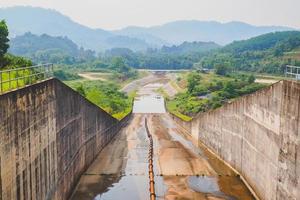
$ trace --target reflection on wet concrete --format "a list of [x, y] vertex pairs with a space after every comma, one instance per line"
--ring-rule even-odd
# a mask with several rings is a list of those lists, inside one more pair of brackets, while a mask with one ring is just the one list
[[142, 176], [135, 175], [129, 176], [131, 175], [127, 176], [123, 176], [120, 180], [119, 182], [113, 184], [112, 186], [108, 187], [107, 191], [106, 192], [98, 193], [98, 195], [93, 199], [98, 200], [112, 200], [117, 199], [115, 200], [122, 199], [148, 199], [149, 196], [147, 192], [148, 188], [148, 180], [147, 176], [142, 175]]
[[137, 94], [137, 96], [134, 100], [133, 109], [133, 113], [165, 113], [166, 111], [164, 103], [164, 98], [160, 95], [156, 93], [156, 90], [163, 86], [163, 84], [159, 83], [151, 83], [153, 84], [148, 84], [143, 87], [142, 88]]
[[218, 184], [218, 179], [220, 178], [215, 177], [197, 176], [191, 176], [189, 177], [188, 178], [188, 184], [191, 189], [197, 192], [198, 192], [206, 194], [211, 194], [216, 197], [219, 197], [223, 199], [230, 200], [238, 200], [235, 197], [227, 195], [221, 191]]
[[100, 194], [104, 193], [108, 191], [110, 187], [113, 187], [114, 183], [118, 182], [121, 178], [121, 176], [119, 175], [94, 175], [88, 176], [90, 175], [86, 176], [81, 177], [81, 187], [77, 188], [76, 192], [72, 195], [71, 199], [75, 200], [92, 199], [99, 194]]
[[[158, 155], [160, 162], [160, 167], [163, 172], [165, 184], [169, 187], [165, 195], [165, 199], [214, 199], [235, 200], [239, 199], [244, 200], [253, 200], [254, 198], [248, 189], [236, 174], [222, 162], [215, 157], [204, 148], [200, 146], [200, 148], [194, 146], [191, 141], [189, 133], [187, 133], [173, 122], [167, 114], [159, 115], [152, 115], [152, 126], [155, 132], [156, 137], [160, 145], [160, 155]], [[185, 152], [184, 157], [186, 158], [181, 158], [180, 153]], [[185, 163], [184, 167], [181, 162], [183, 159]], [[177, 162], [169, 162], [170, 159]], [[177, 153], [169, 153], [173, 151]]]
[[166, 112], [164, 104], [164, 100], [162, 96], [158, 95], [148, 95], [150, 96], [136, 97], [134, 101], [133, 113], [164, 113]]

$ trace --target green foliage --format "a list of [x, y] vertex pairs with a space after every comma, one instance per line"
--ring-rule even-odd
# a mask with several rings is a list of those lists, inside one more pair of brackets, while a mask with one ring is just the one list
[[187, 80], [188, 84], [187, 87], [189, 92], [192, 93], [193, 93], [196, 86], [199, 82], [201, 79], [201, 77], [199, 73], [195, 72], [191, 73], [188, 76]]
[[9, 34], [7, 26], [5, 21], [3, 20], [1, 21], [0, 22], [0, 69], [3, 65], [4, 67], [3, 61], [3, 57], [7, 51], [7, 50], [9, 47], [8, 41], [9, 43], [8, 34]]
[[121, 78], [119, 79], [125, 80], [129, 78], [137, 77], [138, 74], [137, 71], [130, 67], [125, 63], [123, 58], [121, 57], [114, 57], [111, 61], [110, 65], [110, 69], [111, 69], [118, 73], [114, 75], [119, 77], [117, 78]]
[[254, 83], [255, 78], [253, 75], [237, 74], [228, 74], [226, 77], [213, 74], [202, 74], [200, 79], [196, 77], [201, 75], [197, 74], [199, 73], [193, 72], [187, 76], [187, 81], [192, 83], [191, 85], [192, 90], [188, 87], [186, 92], [180, 93], [178, 94], [172, 99], [167, 102], [168, 109], [173, 113], [180, 113], [185, 115], [192, 116], [200, 112], [204, 112], [211, 109], [215, 109], [227, 102], [231, 99], [247, 94], [254, 92], [266, 86], [265, 85], [256, 83]]
[[[281, 32], [271, 33], [252, 38], [247, 40], [234, 42], [224, 47], [217, 51], [215, 51], [206, 56], [201, 59], [201, 66], [205, 68], [214, 68], [218, 71], [223, 68], [229, 67], [235, 70], [249, 71], [262, 73], [283, 74], [284, 70], [286, 64], [294, 64], [299, 63], [300, 59], [296, 56], [290, 57], [287, 55], [300, 48], [300, 32], [296, 31], [287, 31], [285, 32]], [[219, 74], [224, 74], [222, 69]]]
[[130, 112], [132, 108], [132, 104], [133, 96], [128, 96], [124, 93], [119, 91], [118, 85], [111, 83], [99, 81], [71, 81], [66, 83], [83, 96], [84, 96], [93, 103], [97, 105], [110, 114], [120, 119]]
[[65, 70], [59, 69], [60, 70], [55, 70], [54, 73], [54, 77], [55, 77], [63, 81], [70, 80], [75, 80], [80, 78], [80, 76], [79, 76], [75, 73], [70, 72]]
[[258, 36], [247, 40], [239, 41], [234, 42], [228, 45], [221, 50], [223, 52], [231, 52], [238, 53], [250, 51], [259, 51], [268, 50], [268, 49], [281, 46], [281, 45], [286, 46], [285, 50], [286, 49], [292, 50], [295, 47], [299, 46], [300, 32], [298, 31], [282, 31], [284, 32], [280, 32], [270, 33]]
[[215, 72], [216, 74], [224, 76], [231, 72], [231, 70], [229, 66], [227, 65], [229, 64], [224, 63], [222, 64], [217, 64], [215, 67]]
[[75, 90], [80, 94], [85, 97], [86, 97], [86, 94], [84, 88], [82, 84], [78, 85], [80, 86], [77, 86]]
[[32, 66], [32, 62], [29, 60], [25, 58], [12, 55], [13, 54], [5, 54], [2, 59], [2, 63], [4, 68], [7, 69], [17, 68], [21, 67], [25, 67]]
[[38, 63], [45, 63], [70, 64], [79, 63], [94, 60], [95, 58], [95, 52], [90, 50], [84, 50], [83, 48], [79, 48], [75, 43], [66, 37], [55, 37], [44, 34], [40, 36], [35, 35], [30, 33], [25, 33], [24, 35], [15, 37], [11, 41], [11, 46], [9, 50], [13, 54], [27, 57]]
[[174, 45], [170, 47], [164, 46], [160, 49], [149, 49], [145, 52], [134, 52], [129, 49], [123, 48], [116, 48], [106, 51], [104, 55], [104, 59], [112, 60], [115, 57], [121, 57], [124, 59], [124, 63], [132, 67], [139, 68], [164, 69], [188, 69], [192, 67], [194, 63], [199, 61], [208, 51], [219, 48], [219, 45], [212, 42], [184, 42], [183, 44], [176, 46]]
[[254, 75], [252, 73], [248, 78], [248, 83], [250, 83], [250, 84], [255, 82], [256, 79]]

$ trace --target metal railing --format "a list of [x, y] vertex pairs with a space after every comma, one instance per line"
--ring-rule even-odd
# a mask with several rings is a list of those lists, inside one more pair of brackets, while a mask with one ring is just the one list
[[296, 80], [300, 80], [300, 67], [298, 66], [296, 66], [286, 65], [285, 74], [286, 77], [290, 77], [296, 79]]
[[35, 83], [39, 81], [47, 79], [53, 76], [53, 64], [42, 64], [40, 65], [33, 66], [27, 67], [25, 67], [10, 69], [0, 71], [0, 94], [6, 92]]

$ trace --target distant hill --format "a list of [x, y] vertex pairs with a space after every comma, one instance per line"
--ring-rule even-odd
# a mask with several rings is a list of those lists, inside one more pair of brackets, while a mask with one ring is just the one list
[[11, 39], [10, 44], [9, 52], [10, 52], [16, 55], [29, 56], [34, 54], [39, 51], [41, 51], [53, 49], [59, 49], [64, 52], [72, 56], [78, 56], [79, 52], [78, 46], [76, 44], [66, 37], [54, 37], [44, 34], [40, 36], [32, 34], [33, 33], [28, 32], [21, 36], [17, 36], [16, 38]]
[[50, 36], [46, 34], [43, 34], [39, 36], [28, 32], [23, 35], [14, 38], [10, 40], [10, 45], [9, 52], [15, 55], [22, 56], [29, 58], [35, 62], [39, 63], [44, 62], [71, 64], [77, 62], [81, 60], [86, 60], [93, 59], [95, 55], [95, 52], [88, 50], [84, 50], [83, 48], [79, 48], [73, 41], [66, 37], [59, 37], [61, 36], [56, 37]]
[[176, 45], [170, 46], [163, 46], [160, 51], [162, 53], [182, 54], [186, 54], [201, 53], [206, 52], [211, 50], [220, 48], [221, 46], [213, 42], [185, 42], [177, 46]]
[[199, 61], [202, 57], [206, 55], [211, 51], [221, 47], [215, 43], [211, 42], [185, 42], [182, 44], [177, 46], [175, 45], [169, 47], [165, 46], [159, 49], [156, 48], [152, 49], [147, 49], [147, 51], [141, 52], [133, 52], [132, 50], [124, 48], [114, 48], [106, 51], [102, 56], [106, 59], [110, 59], [114, 57], [122, 57], [125, 63], [131, 66], [136, 68], [163, 69], [188, 69], [192, 68], [193, 64]]
[[246, 39], [263, 34], [271, 32], [280, 31], [292, 30], [292, 28], [275, 26], [255, 26], [240, 22], [221, 23], [213, 21], [198, 21], [194, 20], [184, 21], [178, 21], [172, 22], [158, 26], [146, 27], [129, 27], [119, 30], [113, 31], [109, 31], [101, 29], [93, 29], [75, 22], [68, 17], [54, 10], [34, 7], [16, 6], [18, 7], [0, 8], [0, 19], [4, 19], [7, 21], [11, 38], [30, 32], [39, 35], [46, 34], [52, 36], [66, 36], [78, 45], [91, 50], [102, 51], [113, 48], [129, 48], [134, 51], [145, 50], [149, 48], [160, 48], [163, 46], [179, 45], [186, 41], [189, 42], [199, 41], [208, 42], [212, 41], [219, 44], [224, 45], [236, 40]]
[[200, 63], [202, 67], [209, 68], [215, 68], [219, 66], [225, 66], [228, 68], [246, 71], [261, 72], [268, 73], [283, 74], [286, 64], [296, 65], [300, 65], [300, 31], [287, 31], [285, 32], [280, 32], [270, 33], [255, 37], [247, 40], [239, 41], [234, 42], [214, 52], [203, 58]]
[[247, 51], [261, 51], [271, 49], [271, 48], [276, 49], [277, 47], [284, 46], [288, 46], [290, 47], [282, 50], [287, 51], [289, 51], [294, 49], [295, 48], [300, 47], [300, 32], [298, 31], [287, 31], [283, 32], [278, 32], [265, 34], [255, 37], [248, 39], [249, 40], [236, 41], [226, 46], [222, 49], [222, 51], [227, 52], [234, 52], [239, 53]]
[[116, 47], [135, 47], [137, 48], [132, 50], [146, 49], [151, 46], [142, 40], [134, 38], [130, 38], [126, 36], [118, 36], [115, 34], [105, 30], [101, 29], [93, 29], [77, 23], [73, 21], [68, 17], [54, 10], [32, 7], [27, 7], [17, 6], [19, 7], [0, 8], [0, 19], [5, 19], [8, 25], [10, 33], [10, 37], [12, 38], [25, 33], [28, 32], [39, 35], [43, 34], [47, 34], [51, 36], [66, 36], [76, 43], [78, 45], [88, 49], [97, 50], [102, 50], [111, 48]]
[[188, 21], [178, 21], [172, 22], [159, 26], [155, 26], [147, 28], [141, 27], [129, 27], [113, 32], [120, 35], [133, 36], [139, 38], [139, 35], [150, 35], [159, 38], [167, 43], [174, 44], [180, 44], [186, 41], [192, 42], [195, 41], [213, 41], [217, 43], [222, 45], [227, 44], [236, 40], [248, 39], [252, 37], [271, 32], [293, 30], [287, 27], [273, 26], [255, 26], [248, 24], [240, 22], [236, 22], [222, 23], [214, 21], [202, 21], [190, 20]]

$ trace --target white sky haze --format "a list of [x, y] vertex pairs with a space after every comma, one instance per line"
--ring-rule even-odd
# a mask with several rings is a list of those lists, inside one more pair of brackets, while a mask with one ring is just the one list
[[199, 20], [214, 20], [222, 22], [236, 21], [240, 21], [256, 25], [277, 25], [288, 26], [300, 29], [300, 0], [82, 0], [0, 0], [0, 7], [7, 7], [20, 5], [24, 5], [54, 9], [69, 17], [75, 21], [84, 25], [94, 28], [102, 28], [111, 30], [133, 25], [138, 26], [148, 26], [157, 25], [176, 20], [188, 20], [192, 19]]

